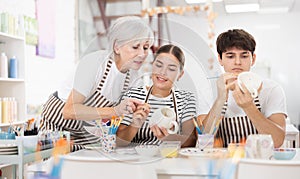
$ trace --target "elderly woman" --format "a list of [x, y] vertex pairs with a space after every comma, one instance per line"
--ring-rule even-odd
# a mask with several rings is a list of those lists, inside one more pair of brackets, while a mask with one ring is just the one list
[[[190, 92], [181, 90], [174, 90], [175, 81], [177, 81], [182, 77], [184, 73], [183, 69], [185, 61], [184, 55], [182, 51], [179, 47], [172, 45], [164, 45], [158, 49], [152, 67], [152, 76], [151, 76], [153, 84], [151, 87], [143, 87], [133, 88], [126, 92], [124, 98], [130, 98], [142, 100], [145, 103], [138, 105], [137, 110], [131, 115], [126, 115], [117, 133], [118, 139], [118, 145], [126, 145], [130, 143], [133, 145], [140, 144], [152, 144], [157, 145], [166, 140], [172, 140], [181, 141], [182, 146], [195, 146], [195, 135], [192, 117], [196, 115], [196, 103], [194, 94]], [[167, 129], [156, 124], [151, 124], [150, 120], [155, 110], [167, 107], [174, 111], [179, 128], [178, 132], [174, 134], [170, 134]]]
[[122, 114], [128, 114], [136, 111], [136, 106], [140, 103], [138, 100], [130, 99], [123, 101], [119, 104], [119, 99], [122, 93], [136, 81], [137, 77], [137, 72], [146, 58], [149, 50], [153, 43], [153, 34], [151, 29], [141, 18], [132, 16], [118, 18], [111, 26], [108, 33], [108, 50], [104, 53], [95, 52], [87, 55], [80, 60], [75, 73], [70, 80], [70, 84], [66, 83], [62, 89], [52, 94], [43, 107], [40, 130], [61, 130], [70, 131], [71, 135], [71, 139], [73, 142], [72, 151], [81, 149], [88, 144], [99, 142], [99, 138], [89, 134], [83, 126], [96, 125], [92, 122], [96, 119], [109, 119], [113, 116], [118, 116]]

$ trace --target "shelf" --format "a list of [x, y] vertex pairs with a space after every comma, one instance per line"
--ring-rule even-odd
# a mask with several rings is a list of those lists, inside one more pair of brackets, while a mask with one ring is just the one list
[[0, 140], [0, 143], [3, 144], [7, 144], [14, 145], [18, 146], [18, 154], [16, 155], [0, 155], [0, 168], [12, 165], [17, 165], [18, 167], [18, 173], [19, 179], [23, 179], [24, 173], [24, 167], [23, 165], [27, 163], [33, 162], [44, 159], [49, 158], [52, 156], [53, 149], [49, 149], [32, 153], [28, 154], [24, 154], [23, 152], [24, 150], [23, 145], [23, 141], [21, 140]]
[[24, 79], [14, 78], [0, 78], [0, 82], [24, 82], [25, 80]]
[[[14, 35], [0, 32], [0, 53], [4, 52], [6, 54], [8, 61], [14, 56], [16, 56], [18, 62], [17, 63], [18, 68], [17, 70], [18, 78], [0, 78], [0, 98], [13, 97], [16, 99], [17, 105], [17, 120], [22, 121], [26, 120], [26, 64], [26, 57], [25, 53], [26, 45], [24, 34], [23, 36]], [[9, 126], [9, 124], [0, 124], [0, 128]]]
[[6, 166], [10, 166], [10, 164], [1, 164], [0, 162], [0, 169], [3, 168], [8, 167]]
[[0, 127], [7, 127], [11, 125], [15, 126], [16, 125], [20, 125], [25, 123], [25, 121], [19, 121], [15, 122], [11, 123], [13, 124], [7, 123], [2, 123], [1, 122]]
[[8, 34], [1, 32], [0, 33], [0, 42], [1, 42], [12, 39], [24, 41], [26, 39], [23, 37], [17, 36]]
[[54, 149], [48, 149], [41, 151], [28, 154], [25, 154], [23, 160], [24, 165], [26, 163], [28, 163], [33, 162], [37, 160], [37, 158], [40, 159], [50, 158], [52, 156], [53, 150]]
[[[28, 154], [23, 154], [23, 165], [24, 164], [36, 161], [37, 160], [36, 158], [42, 159], [49, 158], [53, 155], [52, 154], [53, 149], [49, 149], [45, 150]], [[8, 166], [14, 164], [18, 164], [19, 161], [22, 156], [22, 155], [0, 155], [1, 163], [0, 165], [2, 166], [3, 165]]]

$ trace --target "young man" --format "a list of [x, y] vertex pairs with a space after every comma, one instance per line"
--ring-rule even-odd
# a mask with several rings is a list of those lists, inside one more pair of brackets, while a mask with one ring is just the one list
[[[217, 81], [217, 85], [218, 95], [213, 105], [208, 114], [199, 113], [198, 120], [202, 120], [205, 127], [205, 132], [213, 131], [212, 129], [214, 128], [218, 120], [220, 120], [216, 137], [217, 138], [221, 139], [223, 147], [227, 147], [229, 143], [239, 143], [246, 139], [249, 134], [269, 134], [272, 136], [275, 147], [280, 147], [284, 141], [285, 135], [285, 118], [287, 117], [286, 102], [285, 95], [281, 87], [273, 81], [265, 79], [263, 80], [257, 97], [253, 99], [249, 91], [245, 90], [242, 91], [237, 82], [237, 77], [241, 72], [250, 71], [250, 68], [255, 64], [256, 58], [255, 49], [256, 43], [252, 35], [241, 29], [233, 29], [219, 35], [216, 42], [219, 62], [224, 69], [225, 73], [221, 75]], [[242, 84], [243, 89], [247, 88]]]

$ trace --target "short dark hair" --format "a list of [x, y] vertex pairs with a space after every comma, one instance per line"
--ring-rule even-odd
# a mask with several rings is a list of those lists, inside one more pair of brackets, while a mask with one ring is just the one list
[[239, 49], [248, 50], [249, 50], [253, 56], [253, 54], [255, 50], [256, 44], [254, 37], [243, 29], [232, 29], [222, 33], [218, 36], [216, 43], [217, 49], [218, 55], [219, 53], [221, 60], [222, 58], [222, 53], [227, 51], [229, 49], [235, 47]]
[[162, 53], [169, 53], [173, 55], [178, 59], [180, 66], [180, 70], [183, 70], [185, 62], [185, 57], [183, 52], [180, 48], [176, 46], [171, 44], [166, 44], [168, 45], [164, 45], [160, 47], [157, 51], [155, 55], [155, 57], [153, 61], [155, 61], [157, 56]]

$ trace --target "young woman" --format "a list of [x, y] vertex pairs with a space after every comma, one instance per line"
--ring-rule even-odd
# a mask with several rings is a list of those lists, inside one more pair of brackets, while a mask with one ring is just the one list
[[48, 101], [44, 104], [42, 113], [41, 130], [63, 130], [71, 132], [71, 138], [74, 144], [72, 150], [73, 151], [84, 148], [84, 145], [99, 142], [99, 139], [85, 131], [84, 126], [94, 125], [91, 121], [97, 119], [109, 119], [113, 116], [132, 113], [136, 110], [136, 106], [141, 102], [129, 99], [123, 101], [118, 105], [120, 95], [137, 80], [137, 72], [146, 58], [149, 50], [153, 43], [153, 34], [151, 29], [141, 18], [132, 16], [118, 18], [110, 28], [108, 34], [108, 50], [104, 53], [95, 52], [87, 55], [81, 59], [77, 67], [76, 72], [64, 87], [51, 95]]
[[[134, 145], [139, 144], [159, 144], [165, 140], [178, 140], [182, 142], [182, 146], [195, 146], [195, 137], [193, 121], [191, 119], [196, 113], [196, 103], [194, 94], [190, 92], [181, 90], [174, 90], [175, 81], [178, 81], [184, 73], [183, 69], [185, 61], [184, 55], [182, 51], [179, 47], [172, 45], [164, 45], [158, 49], [152, 65], [152, 76], [151, 76], [153, 84], [151, 87], [143, 87], [133, 88], [126, 92], [124, 99], [129, 98], [142, 100], [144, 103], [137, 106], [137, 110], [131, 115], [127, 115], [125, 116], [117, 133], [118, 139], [118, 145], [122, 145], [130, 143]], [[179, 124], [179, 131], [175, 134], [169, 134], [166, 128], [162, 127], [161, 128], [156, 125], [150, 125], [149, 120], [155, 110], [162, 108], [163, 107], [167, 107], [173, 110], [175, 114], [177, 123]]]

